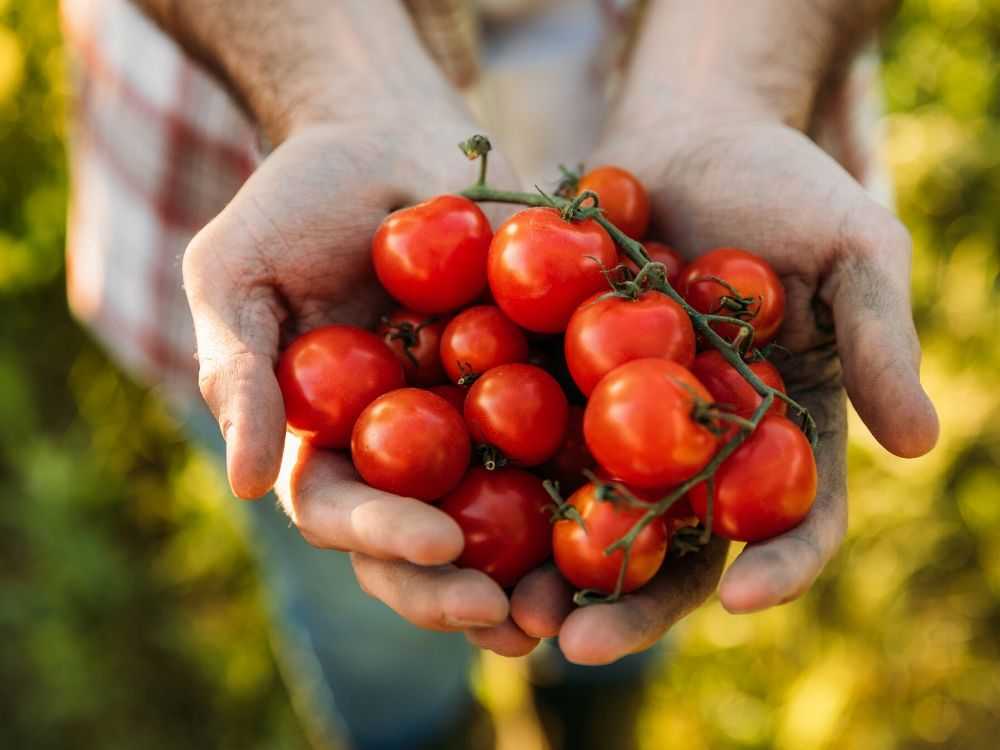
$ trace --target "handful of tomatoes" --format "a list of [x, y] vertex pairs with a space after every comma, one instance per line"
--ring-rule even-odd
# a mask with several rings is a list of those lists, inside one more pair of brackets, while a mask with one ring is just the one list
[[782, 378], [760, 351], [780, 328], [786, 299], [778, 277], [764, 260], [741, 248], [716, 249], [687, 264], [667, 246], [653, 242], [638, 246], [649, 225], [649, 197], [637, 178], [622, 169], [604, 166], [583, 176], [571, 189], [577, 200], [508, 193], [493, 199], [482, 181], [469, 191], [474, 197], [530, 203], [494, 231], [476, 202], [460, 195], [442, 195], [388, 215], [373, 238], [372, 257], [377, 278], [400, 307], [384, 317], [375, 332], [339, 324], [302, 334], [282, 353], [277, 368], [289, 429], [319, 447], [347, 452], [363, 481], [378, 489], [436, 504], [459, 523], [466, 541], [457, 565], [482, 570], [507, 589], [551, 556], [564, 577], [578, 588], [614, 597], [645, 585], [664, 564], [671, 541], [687, 551], [712, 532], [733, 540], [758, 542], [798, 525], [811, 508], [816, 490], [816, 469], [809, 440], [788, 417]]

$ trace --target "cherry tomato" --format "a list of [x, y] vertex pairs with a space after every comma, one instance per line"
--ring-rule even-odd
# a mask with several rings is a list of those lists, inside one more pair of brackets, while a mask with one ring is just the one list
[[[683, 272], [688, 264], [677, 251], [665, 244], [654, 241], [649, 241], [642, 244], [651, 261], [662, 263], [666, 267], [667, 279], [671, 286], [680, 291], [679, 286]], [[639, 269], [637, 265], [629, 258], [623, 256], [623, 262], [636, 274]]]
[[[582, 524], [571, 518], [561, 519], [553, 526], [552, 539], [554, 561], [563, 576], [577, 588], [594, 590], [609, 594], [615, 590], [624, 555], [623, 551], [617, 550], [609, 556], [604, 553], [607, 548], [630, 531], [633, 526], [644, 514], [644, 509], [631, 507], [620, 501], [603, 501], [598, 499], [594, 484], [588, 484], [576, 491], [567, 501], [582, 518]], [[667, 529], [663, 517], [655, 519], [639, 533], [631, 548], [622, 588], [623, 592], [634, 591], [654, 577], [664, 560], [668, 545]]]
[[358, 418], [352, 434], [351, 453], [355, 468], [369, 486], [399, 495], [429, 501], [438, 499], [456, 486], [468, 468], [471, 447], [468, 432], [461, 415], [442, 397], [423, 389], [404, 388], [384, 394], [371, 403]]
[[466, 390], [456, 385], [448, 384], [431, 386], [428, 390], [440, 396], [450, 403], [461, 415], [464, 411], [464, 404], [467, 394]]
[[650, 220], [650, 203], [647, 191], [640, 181], [629, 171], [614, 166], [603, 166], [591, 170], [580, 179], [578, 186], [578, 194], [588, 191], [596, 193], [599, 198], [599, 204], [608, 220], [628, 236], [639, 241], [645, 236]]
[[526, 361], [529, 353], [528, 344], [524, 334], [497, 306], [481, 305], [469, 308], [455, 316], [444, 330], [440, 345], [440, 358], [451, 382], [463, 384], [497, 365]]
[[584, 431], [587, 444], [595, 458], [611, 475], [639, 488], [659, 488], [679, 484], [693, 476], [707, 464], [718, 447], [718, 438], [695, 417], [696, 402], [711, 403], [711, 397], [702, 384], [684, 367], [674, 362], [657, 358], [634, 360], [622, 365], [605, 376], [591, 394], [585, 411]]
[[584, 394], [588, 396], [606, 374], [620, 365], [636, 359], [658, 357], [690, 366], [695, 356], [695, 334], [689, 319], [683, 308], [661, 292], [650, 290], [639, 295], [636, 299], [598, 294], [583, 303], [571, 318], [565, 335], [564, 352], [573, 379]]
[[444, 382], [446, 378], [439, 354], [439, 344], [445, 325], [445, 321], [435, 319], [422, 314], [400, 309], [382, 319], [376, 333], [382, 337], [401, 363], [408, 383], [419, 386], [430, 386]]
[[425, 202], [399, 210], [387, 216], [373, 236], [372, 259], [378, 280], [394, 298], [410, 309], [427, 314], [444, 313], [458, 308], [475, 300], [484, 290], [486, 282], [486, 261], [492, 234], [487, 218], [474, 202], [458, 195], [442, 195]]
[[[690, 368], [692, 372], [710, 393], [715, 403], [732, 413], [745, 418], [750, 418], [763, 399], [734, 367], [716, 350], [710, 350], [698, 354]], [[749, 368], [767, 385], [785, 393], [784, 383], [778, 371], [769, 361], [761, 359], [747, 364]], [[782, 416], [787, 413], [787, 404], [782, 400], [775, 398], [767, 413]]]
[[565, 437], [558, 451], [541, 469], [540, 473], [546, 478], [557, 482], [561, 493], [565, 495], [573, 492], [589, 481], [582, 473], [586, 470], [596, 468], [596, 462], [587, 447], [583, 433], [583, 422], [584, 408], [572, 404], [569, 408], [569, 415]]
[[476, 467], [470, 470], [458, 486], [440, 502], [439, 507], [459, 524], [465, 537], [464, 550], [455, 563], [460, 567], [477, 569], [489, 575], [503, 588], [510, 588], [521, 578], [548, 558], [551, 550], [551, 534], [548, 511], [551, 501], [540, 479], [524, 471], [508, 468], [491, 471]]
[[[765, 260], [745, 250], [733, 248], [720, 248], [703, 255], [688, 265], [683, 274], [679, 290], [692, 307], [702, 313], [726, 315], [745, 320], [754, 326], [754, 343], [761, 346], [775, 338], [783, 320], [785, 305], [785, 292], [779, 278]], [[713, 328], [724, 338], [732, 340], [741, 329], [736, 325], [724, 323], [714, 323]]]
[[[731, 540], [752, 542], [772, 538], [796, 526], [806, 517], [814, 502], [817, 483], [816, 463], [808, 440], [791, 421], [783, 417], [768, 415], [733, 454], [723, 461], [715, 475], [712, 527], [714, 533]], [[692, 507], [702, 521], [707, 523], [707, 487], [703, 482], [688, 492]]]
[[351, 432], [360, 413], [379, 395], [406, 385], [402, 366], [380, 338], [369, 332], [352, 326], [332, 325], [312, 330], [296, 339], [279, 357], [276, 374], [283, 395], [288, 428], [316, 446], [342, 450], [349, 445]]
[[[676, 499], [662, 516], [668, 534], [668, 538], [681, 528], [698, 526], [699, 521], [686, 496]], [[656, 502], [671, 494], [674, 488], [645, 489], [631, 486], [612, 476], [604, 468], [597, 470], [596, 475], [601, 481], [618, 483], [638, 499], [648, 502]]]
[[499, 228], [490, 247], [488, 265], [489, 284], [498, 305], [509, 318], [522, 327], [534, 332], [555, 333], [563, 331], [575, 308], [594, 293], [608, 287], [603, 272], [604, 268], [612, 268], [618, 263], [618, 255], [611, 237], [592, 219], [575, 222], [565, 221], [554, 208], [530, 208], [514, 214]]
[[544, 462], [557, 453], [565, 435], [568, 417], [568, 403], [560, 387], [553, 377], [538, 367], [526, 364], [507, 364], [491, 369], [475, 381], [466, 398], [464, 414], [474, 442], [495, 447], [509, 460], [523, 466], [534, 466]]

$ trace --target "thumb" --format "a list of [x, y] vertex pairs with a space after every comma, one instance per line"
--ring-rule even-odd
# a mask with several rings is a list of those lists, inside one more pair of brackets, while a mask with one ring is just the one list
[[183, 262], [184, 283], [195, 326], [199, 364], [199, 387], [206, 402], [218, 421], [227, 446], [227, 468], [230, 487], [238, 497], [249, 499], [262, 496], [273, 486], [279, 472], [285, 431], [284, 404], [274, 371], [278, 348], [281, 307], [273, 290], [265, 286], [247, 288], [246, 283], [253, 283], [252, 265], [237, 252], [229, 254], [217, 226], [218, 218], [194, 238], [186, 251]]
[[829, 282], [838, 345], [844, 366], [844, 385], [856, 410], [873, 434], [886, 449], [901, 457], [918, 457], [930, 451], [937, 441], [939, 427], [936, 412], [919, 379], [920, 346], [912, 319], [909, 294], [911, 245], [908, 232], [896, 219], [879, 207], [873, 221], [856, 223], [864, 228], [856, 238], [847, 241]]

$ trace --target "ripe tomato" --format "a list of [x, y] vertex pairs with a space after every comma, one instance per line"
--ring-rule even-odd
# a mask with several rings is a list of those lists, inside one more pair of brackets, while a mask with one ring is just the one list
[[[783, 320], [785, 305], [785, 292], [779, 278], [765, 260], [745, 250], [733, 248], [720, 248], [705, 254], [688, 265], [683, 274], [679, 291], [693, 308], [703, 313], [727, 315], [745, 320], [753, 325], [755, 330], [754, 343], [761, 345], [771, 341], [776, 335]], [[712, 327], [723, 337], [731, 341], [740, 330], [737, 325], [716, 322]], [[724, 280], [746, 302], [742, 309], [733, 303], [733, 291], [714, 279]]]
[[565, 435], [568, 416], [568, 403], [560, 387], [553, 377], [538, 367], [526, 364], [507, 364], [489, 370], [474, 383], [467, 396], [464, 409], [464, 415], [474, 442], [495, 447], [509, 460], [523, 466], [533, 466], [545, 462], [557, 452]]
[[639, 241], [645, 236], [650, 221], [650, 203], [647, 191], [640, 181], [629, 171], [613, 166], [603, 166], [591, 170], [580, 179], [578, 186], [578, 194], [588, 191], [596, 193], [599, 198], [599, 204], [608, 220], [628, 236]]
[[[710, 350], [698, 354], [690, 368], [692, 372], [710, 393], [715, 403], [732, 413], [745, 418], [750, 418], [763, 399], [734, 367], [716, 350]], [[748, 363], [749, 368], [767, 385], [782, 392], [786, 392], [783, 380], [775, 367], [765, 359]], [[782, 416], [787, 412], [787, 403], [776, 398], [767, 413]]]
[[665, 359], [651, 358], [634, 360], [620, 366], [605, 376], [591, 394], [585, 411], [584, 431], [587, 444], [598, 463], [613, 476], [630, 485], [642, 488], [659, 488], [679, 484], [693, 476], [708, 463], [718, 446], [718, 439], [706, 426], [695, 419], [696, 400], [711, 403], [711, 397], [702, 384], [683, 366]]
[[[687, 263], [677, 251], [665, 244], [654, 241], [649, 241], [642, 244], [651, 261], [662, 263], [665, 267], [669, 284], [679, 291], [679, 285], [682, 275]], [[636, 274], [639, 269], [637, 265], [629, 258], [623, 256], [623, 262]]]
[[[560, 519], [552, 529], [553, 557], [562, 575], [576, 587], [611, 594], [616, 586], [624, 556], [622, 549], [606, 556], [605, 550], [628, 532], [644, 513], [643, 509], [628, 506], [623, 502], [598, 500], [594, 484], [588, 484], [576, 491], [567, 501], [582, 518], [583, 526], [574, 519]], [[665, 557], [668, 545], [667, 528], [661, 516], [655, 519], [639, 533], [631, 549], [623, 583], [622, 592], [629, 592], [639, 588], [655, 576]]]
[[[815, 499], [817, 480], [815, 460], [807, 439], [793, 423], [784, 417], [767, 415], [739, 448], [721, 464], [715, 476], [712, 528], [714, 533], [731, 540], [752, 542], [772, 538], [796, 526], [806, 517]], [[704, 482], [691, 489], [689, 496], [692, 507], [702, 521], [707, 522], [707, 486]]]
[[466, 390], [456, 385], [448, 384], [431, 386], [428, 390], [440, 396], [450, 403], [461, 415], [464, 411], [464, 404], [467, 394]]
[[465, 539], [464, 551], [455, 563], [460, 567], [477, 569], [492, 577], [502, 588], [510, 588], [521, 578], [547, 559], [551, 550], [551, 532], [547, 509], [552, 503], [540, 479], [526, 472], [510, 468], [491, 471], [476, 467], [470, 470], [458, 486], [442, 500], [439, 507], [459, 524]]
[[564, 343], [565, 358], [574, 381], [585, 395], [589, 395], [606, 374], [620, 365], [636, 359], [657, 357], [678, 362], [686, 367], [692, 363], [695, 353], [695, 334], [688, 316], [681, 306], [659, 291], [650, 290], [641, 294], [634, 300], [619, 296], [605, 296], [601, 293], [584, 302], [573, 315], [567, 328]]
[[530, 208], [512, 215], [497, 231], [489, 251], [488, 268], [489, 284], [498, 305], [509, 318], [522, 327], [534, 332], [555, 333], [563, 331], [572, 313], [581, 302], [607, 286], [602, 268], [612, 268], [618, 263], [618, 255], [611, 237], [592, 219], [576, 222], [566, 222], [554, 208]]
[[399, 210], [387, 216], [373, 236], [372, 259], [378, 279], [389, 294], [408, 308], [426, 314], [444, 313], [458, 308], [473, 301], [483, 292], [486, 281], [486, 261], [492, 234], [488, 219], [474, 202], [458, 195], [442, 195], [425, 202]]
[[[686, 496], [674, 501], [662, 517], [667, 530], [668, 538], [681, 528], [698, 526], [699, 520], [692, 508]], [[611, 477], [606, 470], [601, 469], [596, 472], [600, 480], [607, 482], [614, 482], [622, 485], [629, 492], [638, 499], [648, 502], [655, 502], [659, 501], [672, 492], [674, 488], [646, 489], [630, 486], [618, 479]]]
[[526, 361], [529, 353], [528, 344], [523, 332], [494, 305], [481, 305], [469, 308], [455, 316], [444, 330], [440, 345], [440, 357], [448, 377], [452, 382], [463, 384], [497, 365]]
[[365, 409], [356, 422], [351, 439], [351, 455], [355, 467], [367, 484], [373, 487], [402, 496], [431, 501], [438, 499], [456, 486], [468, 468], [471, 447], [468, 432], [460, 413], [443, 398], [424, 389], [403, 388], [381, 395]]
[[296, 339], [279, 357], [276, 374], [283, 395], [288, 428], [316, 446], [342, 450], [349, 445], [351, 432], [360, 413], [379, 395], [406, 385], [402, 367], [381, 339], [369, 332], [352, 326], [332, 325], [312, 330]]
[[540, 473], [546, 478], [557, 482], [564, 496], [573, 492], [588, 481], [582, 471], [596, 468], [596, 462], [587, 447], [583, 433], [583, 422], [584, 408], [572, 404], [569, 408], [569, 414], [565, 438], [557, 453], [542, 467]]
[[424, 387], [442, 383], [446, 379], [439, 352], [439, 345], [446, 321], [432, 319], [426, 315], [400, 309], [382, 319], [376, 333], [382, 337], [401, 363], [408, 383]]

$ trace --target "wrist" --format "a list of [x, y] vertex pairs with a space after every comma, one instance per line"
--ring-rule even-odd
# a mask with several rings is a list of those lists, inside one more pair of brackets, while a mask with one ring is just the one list
[[749, 0], [740, 3], [718, 0], [691, 3], [686, 0], [656, 0], [650, 4], [622, 93], [617, 119], [661, 124], [671, 119], [686, 118], [702, 113], [739, 121], [778, 121], [803, 131], [808, 127], [818, 95], [825, 83], [845, 69], [856, 49], [873, 32], [896, 4], [895, 0]]

